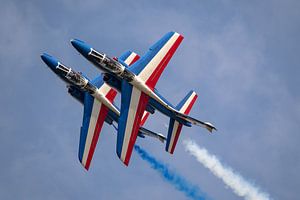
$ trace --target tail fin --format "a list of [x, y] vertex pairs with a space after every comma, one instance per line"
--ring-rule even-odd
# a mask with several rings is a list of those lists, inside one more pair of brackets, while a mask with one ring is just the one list
[[[172, 118], [170, 118], [167, 141], [166, 146], [166, 151], [170, 153], [171, 154], [173, 154], [174, 151], [182, 128], [182, 124]], [[186, 96], [176, 107], [176, 108], [179, 112], [183, 114], [188, 115], [198, 96], [194, 91], [190, 91]]]

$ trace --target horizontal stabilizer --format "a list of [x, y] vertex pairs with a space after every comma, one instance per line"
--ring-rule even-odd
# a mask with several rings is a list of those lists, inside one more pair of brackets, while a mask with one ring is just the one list
[[166, 139], [167, 138], [163, 135], [159, 133], [156, 133], [145, 128], [141, 127], [140, 126], [139, 134], [146, 135], [157, 139], [163, 143], [164, 143], [164, 142]]
[[176, 113], [176, 116], [180, 118], [189, 122], [194, 125], [200, 126], [207, 129], [210, 132], [214, 131], [212, 130], [217, 130], [215, 126], [212, 124], [208, 122], [203, 122], [187, 115], [180, 113]]

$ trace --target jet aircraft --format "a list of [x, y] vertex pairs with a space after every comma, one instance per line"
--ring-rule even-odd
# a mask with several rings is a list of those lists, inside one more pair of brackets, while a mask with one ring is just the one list
[[[211, 123], [198, 120], [188, 115], [197, 98], [197, 94], [191, 90], [182, 101], [175, 107], [161, 95], [155, 87], [157, 82], [168, 63], [183, 39], [183, 36], [175, 32], [170, 32], [165, 35], [148, 50], [145, 55], [141, 57], [137, 54], [131, 51], [127, 51], [118, 58], [110, 58], [105, 54], [99, 52], [83, 41], [76, 39], [71, 40], [71, 43], [80, 54], [103, 72], [103, 81], [99, 78], [94, 81], [90, 81], [80, 73], [75, 72], [61, 64], [52, 57], [46, 54], [42, 54], [42, 58], [53, 71], [58, 74], [57, 70], [59, 70], [60, 77], [65, 81], [70, 84], [69, 93], [77, 99], [84, 103], [84, 116], [80, 139], [79, 158], [82, 164], [86, 167], [82, 160], [93, 156], [93, 152], [96, 145], [103, 122], [114, 121], [118, 123], [117, 134], [117, 155], [126, 166], [128, 165], [137, 136], [149, 135], [157, 138], [163, 141], [165, 137], [142, 127], [150, 113], [152, 114], [157, 110], [170, 118], [165, 150], [170, 153], [173, 154], [183, 125], [190, 127], [194, 125], [202, 126], [211, 132], [216, 129]], [[120, 111], [113, 103], [116, 93], [115, 89], [121, 93], [121, 107]], [[91, 155], [88, 153], [92, 151]]]
[[[83, 119], [80, 136], [79, 153], [78, 152], [79, 159], [84, 168], [88, 170], [95, 150], [102, 127], [104, 122], [113, 126], [117, 131], [117, 128], [114, 123], [118, 123], [120, 112], [118, 108], [114, 105], [113, 101], [117, 93], [116, 91], [105, 83], [101, 75], [90, 81], [87, 77], [80, 72], [77, 72], [61, 63], [54, 57], [45, 53], [41, 55], [42, 60], [48, 65], [50, 69], [62, 79], [67, 85], [68, 93], [82, 104], [84, 105]], [[143, 138], [147, 136], [153, 137], [162, 142], [166, 140], [165, 136], [142, 127], [150, 113], [146, 110], [141, 121], [138, 136]], [[154, 112], [150, 110], [150, 112]]]

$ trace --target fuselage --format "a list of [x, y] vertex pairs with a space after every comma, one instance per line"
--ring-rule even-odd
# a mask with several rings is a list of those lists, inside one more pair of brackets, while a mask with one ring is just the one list
[[[84, 100], [86, 95], [90, 95], [105, 105], [109, 104], [107, 107], [109, 108], [105, 121], [107, 123], [114, 126], [115, 129], [117, 129], [113, 122], [119, 123], [120, 112], [118, 107], [107, 99], [101, 92], [98, 88], [99, 88], [104, 84], [102, 76], [99, 76], [95, 79], [91, 81], [85, 76], [81, 73], [75, 71], [68, 67], [67, 67], [59, 62], [53, 57], [47, 54], [42, 54], [41, 56], [42, 60], [46, 63], [51, 70], [67, 84], [68, 88], [68, 93], [82, 104], [84, 105]], [[167, 139], [161, 134], [155, 133], [145, 128], [140, 127], [138, 136], [142, 137], [149, 136], [156, 138], [162, 142], [163, 142]], [[146, 110], [151, 113], [154, 113], [154, 109], [149, 107]]]
[[72, 85], [78, 88], [84, 92], [86, 92], [101, 102], [111, 110], [118, 115], [120, 115], [120, 113], [118, 109], [101, 93], [97, 87], [82, 74], [71, 69], [71, 68], [67, 67], [59, 62], [53, 57], [47, 54], [42, 54], [42, 58], [46, 64], [50, 67], [51, 70], [55, 73], [64, 81], [68, 84]]
[[123, 79], [128, 82], [149, 96], [148, 108], [151, 107], [157, 110], [163, 114], [168, 116], [187, 126], [192, 126], [188, 121], [183, 120], [175, 115], [174, 111], [177, 112], [176, 108], [161, 95], [160, 95], [156, 89], [152, 89], [147, 86], [142, 80], [140, 80], [138, 76], [131, 72], [129, 67], [122, 61], [118, 61], [112, 58], [109, 58], [106, 54], [98, 52], [83, 42], [79, 40], [72, 40], [71, 42], [74, 47], [89, 61], [95, 66], [99, 69], [104, 72], [104, 81], [112, 87], [113, 87], [120, 92], [121, 90], [121, 84]]

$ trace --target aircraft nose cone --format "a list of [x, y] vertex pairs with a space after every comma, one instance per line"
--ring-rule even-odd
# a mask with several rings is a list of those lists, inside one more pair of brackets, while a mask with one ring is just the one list
[[82, 41], [77, 39], [73, 39], [72, 38], [71, 43], [76, 50], [80, 52], [83, 56], [87, 57], [90, 51], [91, 51], [91, 47], [89, 45]]
[[41, 56], [41, 58], [52, 70], [56, 70], [56, 68], [58, 65], [58, 60], [57, 60], [53, 57], [45, 53], [44, 52]]

